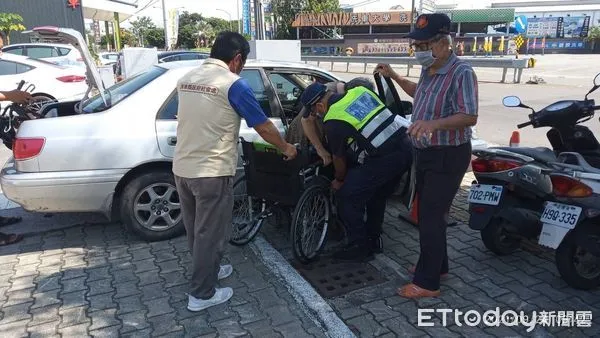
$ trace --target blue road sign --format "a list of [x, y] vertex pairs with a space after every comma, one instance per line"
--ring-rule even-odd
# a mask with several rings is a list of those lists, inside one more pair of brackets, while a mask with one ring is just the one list
[[520, 15], [515, 18], [515, 28], [518, 33], [524, 33], [527, 29], [527, 17], [524, 15]]

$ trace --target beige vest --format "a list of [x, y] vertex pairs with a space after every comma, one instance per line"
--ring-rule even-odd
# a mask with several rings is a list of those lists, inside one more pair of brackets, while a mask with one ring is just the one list
[[179, 103], [178, 110], [177, 142], [173, 162], [173, 173], [178, 176], [188, 178], [234, 176], [237, 163], [237, 147], [241, 118], [232, 108], [228, 99], [228, 93], [232, 84], [239, 79], [238, 75], [231, 72], [226, 64], [219, 60], [208, 58], [202, 65], [188, 73], [179, 80], [177, 86]]

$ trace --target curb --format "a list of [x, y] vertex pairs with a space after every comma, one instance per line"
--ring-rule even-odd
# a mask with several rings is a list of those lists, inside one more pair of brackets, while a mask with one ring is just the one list
[[274, 275], [285, 281], [288, 290], [303, 310], [313, 322], [323, 330], [326, 336], [331, 337], [356, 337], [346, 324], [339, 318], [333, 309], [316, 291], [286, 260], [280, 253], [276, 250], [259, 234], [250, 245], [251, 248], [265, 266], [274, 273]]

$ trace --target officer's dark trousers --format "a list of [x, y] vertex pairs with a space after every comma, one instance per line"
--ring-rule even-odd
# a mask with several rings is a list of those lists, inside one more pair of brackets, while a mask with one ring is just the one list
[[420, 240], [420, 255], [416, 268], [413, 283], [422, 288], [434, 291], [440, 288], [440, 274], [448, 273], [448, 262], [446, 236], [446, 225], [445, 214], [449, 211], [453, 200], [458, 190], [471, 159], [471, 146], [470, 142], [457, 147], [442, 147], [420, 150], [416, 149], [416, 188], [419, 198], [419, 206], [418, 221]]
[[[346, 228], [349, 244], [366, 244], [367, 238], [375, 238], [380, 235], [385, 212], [387, 198], [393, 193], [403, 174], [409, 169], [412, 162], [411, 152], [405, 149], [377, 157], [365, 159], [365, 163], [352, 168], [348, 170], [344, 183], [336, 195], [336, 200], [340, 217]], [[367, 221], [364, 221], [365, 209], [367, 213]]]

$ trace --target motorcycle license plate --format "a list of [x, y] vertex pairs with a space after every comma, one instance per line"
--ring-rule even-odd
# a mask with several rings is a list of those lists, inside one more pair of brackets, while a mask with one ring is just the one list
[[553, 202], [547, 202], [545, 209], [541, 217], [541, 222], [545, 224], [549, 224], [569, 229], [573, 229], [577, 223], [583, 208], [580, 207], [569, 205]]
[[497, 205], [500, 203], [500, 199], [502, 195], [503, 187], [501, 186], [493, 185], [473, 184], [471, 187], [468, 198], [468, 203], [473, 203], [491, 205]]

